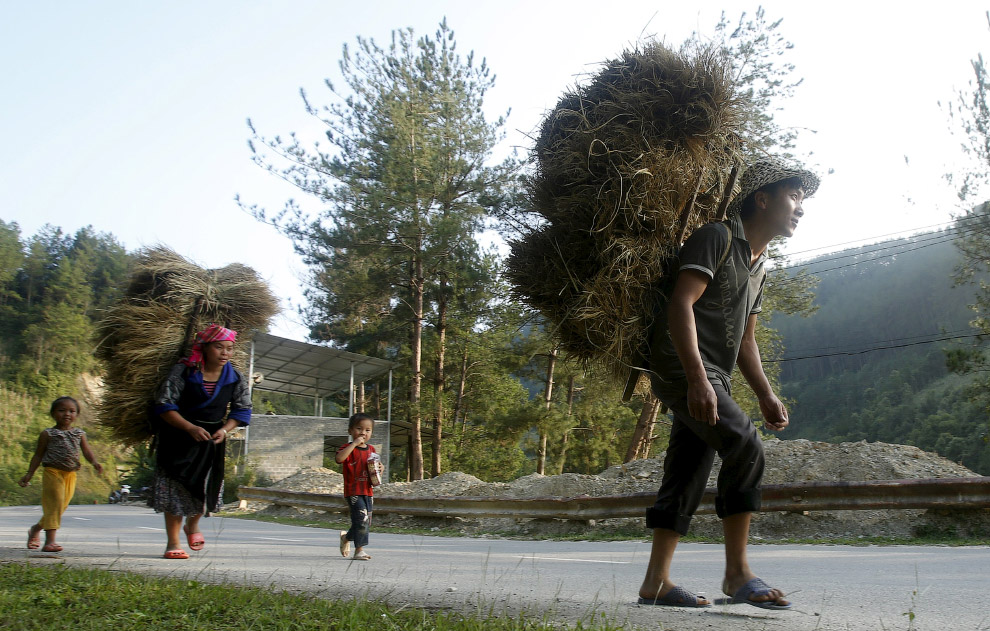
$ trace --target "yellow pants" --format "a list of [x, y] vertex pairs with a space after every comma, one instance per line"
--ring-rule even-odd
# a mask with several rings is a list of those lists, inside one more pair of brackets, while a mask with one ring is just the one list
[[43, 516], [40, 522], [41, 528], [45, 530], [55, 530], [60, 529], [61, 517], [73, 497], [76, 483], [76, 473], [44, 466], [43, 472], [41, 505], [43, 510]]

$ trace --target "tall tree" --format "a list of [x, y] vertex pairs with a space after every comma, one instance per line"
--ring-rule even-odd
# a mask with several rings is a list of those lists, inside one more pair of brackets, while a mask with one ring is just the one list
[[705, 37], [696, 32], [683, 44], [686, 49], [707, 47], [712, 40], [719, 46], [727, 67], [731, 68], [739, 96], [746, 104], [740, 133], [746, 151], [752, 155], [771, 153], [779, 157], [793, 157], [791, 153], [798, 135], [797, 130], [781, 126], [774, 117], [775, 113], [781, 111], [804, 79], [792, 77], [795, 66], [786, 60], [786, 53], [794, 47], [779, 30], [783, 19], [768, 21], [765, 10], [760, 6], [751, 17], [744, 11], [734, 23], [723, 12], [711, 38]]
[[252, 148], [267, 147], [276, 157], [255, 153], [256, 163], [326, 204], [325, 209], [312, 218], [291, 200], [282, 212], [269, 219], [262, 208], [249, 207], [258, 219], [272, 223], [291, 238], [311, 269], [307, 318], [313, 338], [362, 351], [375, 344], [395, 354], [405, 345], [409, 372], [407, 414], [412, 427], [410, 478], [423, 478], [422, 422], [423, 334], [428, 315], [435, 311], [441, 332], [447, 323], [446, 301], [455, 285], [471, 276], [455, 252], [474, 250], [488, 207], [502, 197], [501, 188], [510, 182], [515, 166], [513, 158], [489, 167], [492, 150], [500, 139], [504, 116], [491, 123], [482, 112], [485, 93], [495, 84], [484, 61], [476, 65], [473, 52], [463, 59], [456, 51], [454, 33], [443, 21], [433, 36], [415, 39], [411, 29], [393, 31], [390, 47], [382, 49], [371, 39], [359, 38], [355, 53], [345, 46], [339, 67], [350, 92], [342, 95], [326, 82], [335, 102], [321, 108], [314, 107], [303, 93], [305, 108], [326, 125], [330, 149], [304, 148], [299, 139], [263, 138], [252, 127]]
[[[493, 318], [492, 303], [498, 295], [505, 295], [497, 278], [497, 260], [494, 254], [464, 248], [462, 243], [452, 243], [448, 245], [451, 253], [443, 262], [445, 267], [438, 275], [439, 281], [430, 292], [430, 303], [435, 306], [428, 322], [432, 330], [433, 378], [431, 423], [433, 428], [431, 473], [434, 477], [442, 473], [443, 428], [448, 416], [446, 407], [449, 397], [447, 384], [449, 379], [447, 351], [450, 339], [471, 339], [473, 331], [479, 327], [490, 327], [500, 325]], [[450, 273], [455, 268], [461, 273]], [[463, 361], [463, 355], [456, 360]]]

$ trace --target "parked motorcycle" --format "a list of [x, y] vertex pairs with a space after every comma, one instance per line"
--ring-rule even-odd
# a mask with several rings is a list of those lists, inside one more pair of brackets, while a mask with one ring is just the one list
[[126, 503], [130, 496], [130, 486], [125, 484], [119, 489], [111, 492], [108, 498], [109, 503], [113, 504], [118, 503]]

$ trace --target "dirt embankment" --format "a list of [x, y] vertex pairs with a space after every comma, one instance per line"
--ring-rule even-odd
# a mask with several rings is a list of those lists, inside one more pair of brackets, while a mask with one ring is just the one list
[[[865, 442], [834, 444], [802, 440], [772, 440], [765, 443], [767, 463], [764, 484], [821, 481], [852, 481], [970, 477], [979, 475], [956, 463], [911, 446]], [[982, 537], [990, 537], [990, 510], [942, 511], [910, 510], [872, 510], [864, 511], [822, 511], [803, 513], [763, 513], [754, 515], [752, 530], [753, 539], [773, 540], [799, 538], [909, 537], [935, 533]], [[416, 482], [388, 483], [375, 492], [377, 496], [549, 497], [602, 496], [655, 491], [662, 475], [663, 454], [656, 458], [614, 466], [597, 475], [567, 474], [548, 476], [532, 474], [508, 483], [487, 483], [471, 475], [455, 472]], [[502, 533], [534, 536], [593, 530], [626, 529], [642, 525], [644, 520], [618, 519], [593, 523], [547, 520], [407, 518], [376, 514], [376, 522], [431, 527], [452, 527], [468, 534]], [[329, 469], [306, 469], [277, 483], [276, 487], [290, 490], [334, 494], [343, 493], [342, 475]], [[692, 525], [692, 532], [715, 537], [722, 531], [716, 516], [697, 516]], [[265, 512], [308, 512], [270, 506]], [[714, 487], [719, 465], [717, 461], [708, 485]]]

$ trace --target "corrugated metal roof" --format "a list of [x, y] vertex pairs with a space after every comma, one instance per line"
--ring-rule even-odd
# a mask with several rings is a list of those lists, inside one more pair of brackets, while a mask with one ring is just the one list
[[253, 373], [262, 373], [262, 381], [255, 385], [253, 389], [312, 396], [329, 394], [349, 389], [352, 365], [354, 373], [354, 383], [373, 380], [399, 365], [395, 362], [258, 332], [253, 338]]

